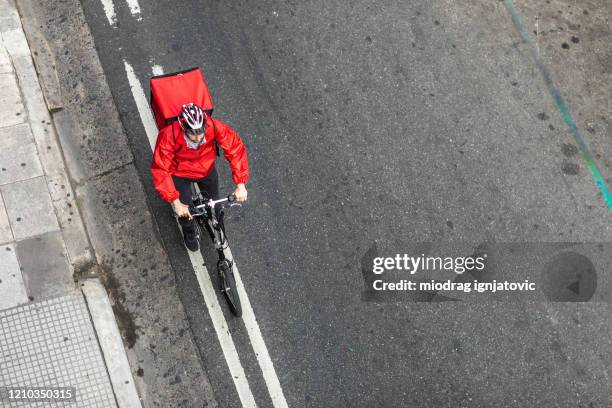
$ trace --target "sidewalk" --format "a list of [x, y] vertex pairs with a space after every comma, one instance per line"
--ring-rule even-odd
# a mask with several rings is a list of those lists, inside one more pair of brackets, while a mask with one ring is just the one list
[[[0, 132], [0, 386], [38, 387], [65, 386], [76, 387], [77, 406], [132, 407], [140, 404], [108, 297], [97, 279], [84, 280], [77, 288], [73, 276], [82, 276], [95, 262], [63, 161], [63, 157], [15, 6], [11, 0], [0, 0]], [[31, 403], [14, 406], [39, 406]]]
[[3, 300], [0, 307], [7, 307], [28, 301], [17, 288], [25, 283], [29, 297], [36, 299], [60, 294], [73, 282], [72, 275], [76, 268], [91, 262], [92, 258], [82, 221], [78, 213], [53, 126], [40, 89], [28, 46], [14, 5], [6, 0], [0, 0], [0, 26], [2, 41], [0, 45], [0, 86], [3, 91], [0, 98], [0, 191], [2, 202], [0, 209], [0, 244], [8, 245], [10, 250], [5, 249], [4, 257], [22, 266], [23, 282], [17, 277], [7, 280], [5, 290], [14, 287], [15, 295]]

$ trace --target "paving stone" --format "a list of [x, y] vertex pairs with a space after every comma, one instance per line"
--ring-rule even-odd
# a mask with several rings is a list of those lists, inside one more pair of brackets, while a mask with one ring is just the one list
[[3, 144], [0, 150], [0, 185], [8, 184], [14, 182], [42, 176], [43, 172], [36, 151], [36, 147], [34, 143], [24, 143], [24, 144], [5, 147]]
[[[45, 174], [54, 177], [61, 175], [66, 173], [64, 162], [60, 147], [57, 142], [57, 136], [54, 127], [51, 123], [51, 118], [46, 105], [42, 92], [38, 83], [38, 77], [29, 54], [22, 56], [12, 56], [12, 62], [20, 83], [24, 102], [28, 112], [28, 116], [32, 133], [38, 148], [39, 155]], [[74, 152], [69, 152], [68, 157]]]
[[[0, 18], [19, 18], [19, 16], [13, 2], [9, 0], [0, 0]], [[10, 29], [6, 27], [0, 26], [0, 32], [4, 32]]]
[[[15, 29], [2, 30], [1, 37], [2, 35], [2, 41], [4, 46], [13, 59], [14, 63], [15, 57], [22, 56], [30, 56], [30, 50], [25, 35], [22, 30], [19, 23], [19, 27]], [[13, 13], [8, 16], [9, 18], [12, 16], [18, 18], [20, 17], [15, 13]], [[0, 4], [0, 9], [2, 7]]]
[[9, 242], [14, 240], [7, 213], [4, 204], [1, 194], [0, 195], [0, 244], [3, 243]]
[[24, 106], [22, 102], [20, 93], [15, 76], [9, 73], [0, 74], [0, 88], [3, 92], [0, 92], [0, 127], [9, 126], [25, 122], [26, 118]]
[[10, 147], [26, 143], [35, 143], [35, 141], [29, 124], [24, 123], [16, 125], [7, 127], [0, 127], [0, 145], [3, 149], [6, 147]]
[[40, 387], [74, 387], [76, 391], [76, 401], [61, 403], [38, 402], [16, 403], [6, 403], [8, 407], [32, 407], [71, 406], [87, 408], [93, 407], [104, 408], [117, 407], [109, 378], [88, 310], [82, 295], [77, 293], [41, 302], [37, 302], [0, 312], [0, 387], [32, 385]]
[[17, 182], [0, 186], [0, 192], [4, 199], [5, 206], [13, 232], [15, 239], [19, 240], [59, 229], [58, 224], [44, 177], [39, 177], [31, 179]]
[[67, 258], [63, 239], [60, 231], [54, 231], [17, 242], [16, 246], [17, 258], [22, 269], [22, 274], [28, 294], [36, 299], [45, 299], [63, 294], [74, 289], [75, 285], [72, 276]]
[[9, 73], [13, 72], [12, 66], [7, 52], [5, 48], [0, 45], [0, 74], [5, 73]]
[[0, 185], [6, 184], [31, 178], [42, 176], [43, 174], [42, 166], [38, 157], [37, 148], [30, 130], [29, 125], [25, 124], [20, 125], [0, 128]]
[[56, 211], [56, 215], [60, 226], [68, 255], [69, 261], [75, 269], [80, 270], [84, 267], [91, 264], [94, 258], [86, 234], [84, 225], [79, 213], [73, 192], [68, 179], [65, 175], [61, 175], [56, 178], [54, 177], [46, 176], [51, 198]]
[[28, 297], [26, 292], [15, 249], [14, 244], [9, 244], [0, 246], [0, 309], [4, 309], [17, 306], [28, 302]]
[[20, 21], [17, 19], [13, 17], [0, 17], [0, 26], [2, 30], [3, 31], [14, 30], [20, 27]]

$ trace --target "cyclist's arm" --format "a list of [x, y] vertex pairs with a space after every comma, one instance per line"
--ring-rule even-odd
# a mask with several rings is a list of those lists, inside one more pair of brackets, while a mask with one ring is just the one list
[[171, 203], [179, 198], [179, 193], [176, 189], [169, 170], [174, 157], [174, 144], [172, 134], [168, 132], [169, 126], [159, 132], [154, 152], [152, 164], [151, 168], [155, 189], [164, 201]]
[[236, 185], [248, 183], [249, 173], [246, 147], [237, 133], [230, 126], [215, 118], [213, 118], [216, 132], [216, 138], [219, 145], [223, 150], [225, 158], [228, 160], [232, 173], [232, 179]]

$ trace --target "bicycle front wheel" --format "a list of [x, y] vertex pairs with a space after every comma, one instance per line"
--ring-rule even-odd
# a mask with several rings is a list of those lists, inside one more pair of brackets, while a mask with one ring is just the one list
[[226, 259], [218, 261], [218, 270], [221, 281], [222, 289], [231, 311], [237, 317], [241, 317], [242, 313], [241, 305], [236, 286], [236, 282], [231, 263]]

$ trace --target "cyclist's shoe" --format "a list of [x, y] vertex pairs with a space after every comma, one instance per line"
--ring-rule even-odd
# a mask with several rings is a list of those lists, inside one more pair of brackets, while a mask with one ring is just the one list
[[199, 250], [199, 240], [198, 242], [199, 237], [196, 231], [187, 231], [183, 230], [184, 237], [184, 241], [185, 245], [190, 251], [195, 252]]

